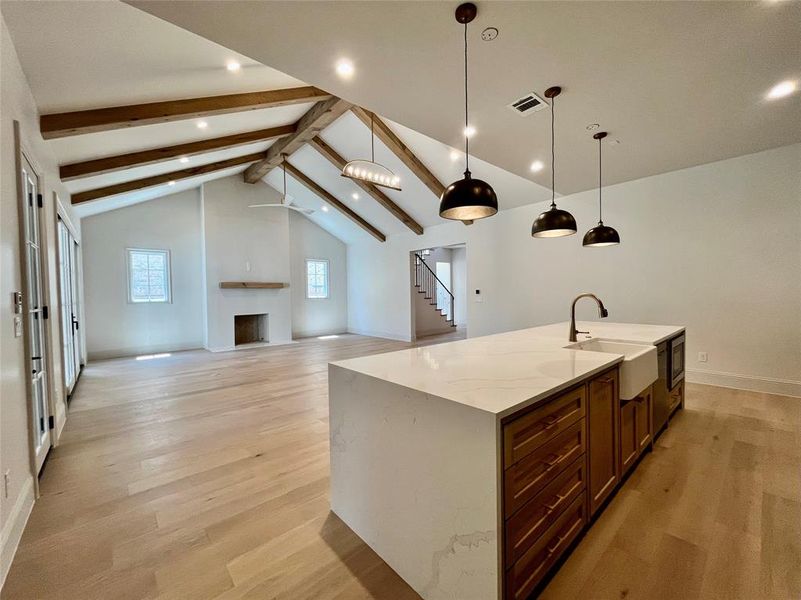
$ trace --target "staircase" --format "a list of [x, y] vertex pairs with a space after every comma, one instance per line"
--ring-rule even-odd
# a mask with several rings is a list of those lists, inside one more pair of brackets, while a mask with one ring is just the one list
[[[425, 318], [423, 323], [418, 323], [417, 330], [418, 335], [429, 335], [447, 331], [451, 328], [456, 326], [454, 322], [454, 295], [439, 279], [420, 254], [414, 253], [414, 286], [420, 295], [417, 304], [425, 304], [429, 307], [434, 307], [432, 318]], [[418, 321], [420, 321], [420, 315], [418, 311]]]

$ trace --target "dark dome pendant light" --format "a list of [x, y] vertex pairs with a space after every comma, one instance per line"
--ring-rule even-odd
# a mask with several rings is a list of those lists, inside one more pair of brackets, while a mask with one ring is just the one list
[[541, 238], [548, 238], [568, 236], [576, 233], [577, 229], [575, 218], [568, 212], [557, 208], [555, 201], [555, 140], [554, 131], [555, 109], [555, 97], [561, 93], [561, 87], [555, 86], [545, 90], [545, 97], [551, 99], [551, 141], [552, 159], [551, 163], [552, 173], [552, 202], [549, 209], [539, 215], [532, 225], [531, 233], [532, 237]]
[[614, 228], [604, 225], [602, 218], [602, 163], [601, 140], [607, 136], [607, 132], [599, 132], [593, 135], [593, 139], [598, 140], [599, 156], [599, 221], [597, 226], [587, 231], [583, 239], [583, 246], [590, 247], [602, 247], [620, 244], [619, 234]]
[[474, 3], [465, 3], [458, 6], [455, 12], [455, 17], [458, 22], [464, 25], [464, 50], [465, 114], [465, 166], [464, 179], [454, 182], [447, 187], [441, 195], [439, 213], [441, 217], [454, 220], [470, 221], [489, 217], [497, 213], [498, 209], [497, 197], [492, 187], [483, 180], [472, 178], [469, 168], [468, 113], [468, 48], [467, 25], [474, 20], [477, 13], [477, 9]]

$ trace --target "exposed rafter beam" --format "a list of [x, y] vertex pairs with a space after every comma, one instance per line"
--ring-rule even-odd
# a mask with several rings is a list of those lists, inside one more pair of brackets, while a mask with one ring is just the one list
[[[356, 179], [352, 179], [353, 183], [358, 186], [414, 232], [419, 235], [423, 235], [423, 227], [380, 190], [375, 186], [369, 183]], [[308, 141], [310, 145], [340, 170], [346, 165], [347, 161], [322, 139], [317, 136]]]
[[246, 170], [244, 178], [247, 183], [254, 184], [282, 162], [284, 155], [292, 154], [305, 143], [351, 108], [351, 104], [336, 97], [332, 97], [314, 105], [296, 124], [295, 133], [285, 137], [274, 144], [268, 149], [265, 159], [251, 166]]
[[105, 197], [163, 184], [173, 180], [179, 180], [194, 177], [244, 164], [255, 162], [264, 158], [265, 152], [258, 152], [208, 164], [162, 174], [76, 193], [71, 195], [71, 201], [73, 205]]
[[68, 181], [80, 178], [118, 171], [134, 167], [148, 165], [175, 159], [184, 156], [190, 156], [204, 153], [272, 139], [294, 133], [296, 124], [287, 125], [187, 143], [73, 163], [60, 166], [60, 177], [62, 181]]
[[322, 187], [294, 166], [287, 162], [286, 169], [289, 174], [308, 189], [331, 205], [353, 221], [359, 226], [383, 243], [387, 237], [380, 231]]
[[[415, 154], [391, 129], [379, 116], [361, 107], [355, 106], [352, 109], [353, 114], [361, 120], [363, 124], [370, 128], [372, 115], [372, 126], [374, 133], [416, 177], [426, 185], [436, 198], [440, 198], [446, 187], [425, 165]], [[474, 221], [462, 221], [467, 225], [472, 224]]]
[[363, 108], [354, 106], [351, 111], [369, 128], [371, 127], [371, 113], [373, 117], [373, 127], [375, 136], [383, 142], [415, 175], [419, 179], [426, 185], [438, 199], [446, 188], [439, 180], [397, 136], [381, 118]]
[[40, 116], [40, 130], [43, 138], [49, 139], [158, 123], [164, 123], [178, 120], [311, 102], [317, 102], [330, 98], [330, 94], [315, 87], [306, 86], [302, 87], [168, 101], [87, 110], [45, 115]]

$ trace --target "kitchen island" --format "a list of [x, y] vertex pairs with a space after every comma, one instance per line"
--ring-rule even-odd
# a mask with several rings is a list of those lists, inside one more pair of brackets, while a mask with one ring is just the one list
[[[568, 323], [545, 326], [337, 362], [329, 365], [329, 384], [332, 510], [424, 598], [482, 599], [525, 598], [578, 536], [610, 496], [635, 458], [652, 442], [650, 386], [634, 399], [620, 400], [620, 368], [627, 356], [568, 347]], [[683, 333], [683, 327], [587, 322], [577, 324], [596, 338], [655, 346]], [[631, 436], [637, 451], [624, 466], [621, 431], [626, 430], [621, 405], [631, 408]]]

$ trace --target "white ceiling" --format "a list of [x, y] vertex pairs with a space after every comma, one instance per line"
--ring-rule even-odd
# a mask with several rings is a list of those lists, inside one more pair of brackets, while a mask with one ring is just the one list
[[[622, 143], [609, 149], [605, 180], [612, 184], [801, 141], [801, 94], [768, 103], [763, 97], [769, 88], [783, 79], [801, 80], [801, 2], [768, 0], [745, 2], [606, 2], [480, 2], [478, 16], [471, 28], [471, 119], [478, 131], [470, 150], [482, 159], [529, 178], [529, 164], [537, 158], [549, 165], [549, 114], [547, 110], [522, 119], [505, 106], [527, 92], [561, 84], [564, 90], [557, 102], [557, 189], [564, 194], [591, 188], [596, 184], [596, 146], [585, 126], [596, 122]], [[462, 29], [452, 17], [457, 2], [328, 2], [184, 0], [128, 0], [132, 5], [359, 104], [444, 143], [458, 145], [462, 124]], [[347, 82], [335, 75], [334, 62], [344, 56], [355, 62], [356, 75]], [[493, 42], [481, 42], [480, 33], [487, 26], [498, 27], [501, 35]], [[534, 177], [542, 185], [550, 185], [547, 169]]]
[[[164, 100], [303, 86], [302, 82], [226, 48], [117, 1], [90, 1], [82, 0], [33, 2], [14, 0], [3, 0], [0, 6], [41, 114]], [[222, 68], [230, 60], [237, 60], [243, 67], [239, 73], [231, 73]]]
[[[2, 11], [41, 113], [75, 110], [152, 101], [305, 85], [299, 81], [121, 2], [2, 2]], [[60, 164], [188, 142], [295, 122], [312, 104], [291, 106], [206, 117], [207, 129], [196, 128], [198, 118], [48, 140]], [[388, 236], [409, 230], [357, 187], [314, 150], [306, 146], [290, 158], [292, 163]], [[266, 150], [273, 142], [262, 142], [190, 157], [190, 163], [180, 163], [178, 159], [66, 182], [68, 190], [74, 193]], [[424, 227], [443, 222], [437, 214], [438, 199], [377, 139], [376, 158], [402, 177], [403, 192], [385, 192]], [[194, 188], [206, 181], [243, 172], [245, 165], [229, 169], [77, 205], [78, 215], [86, 216]], [[499, 194], [501, 210], [547, 199], [548, 190], [478, 159], [470, 163], [474, 177], [489, 179]], [[452, 162], [451, 147], [390, 121], [391, 127], [444, 184], [462, 177], [463, 156]], [[289, 191], [299, 205], [317, 209], [310, 218], [346, 243], [372, 237], [335, 209], [321, 211], [324, 202], [289, 177]], [[348, 112], [320, 135], [342, 155], [350, 159], [369, 156], [369, 129]], [[279, 191], [282, 187], [280, 170], [275, 170], [265, 179]], [[246, 67], [239, 73], [229, 73], [224, 67], [228, 60], [237, 60]]]

